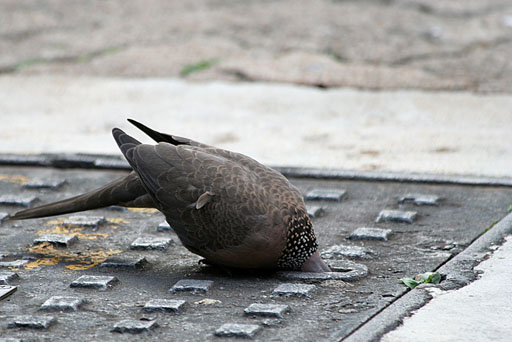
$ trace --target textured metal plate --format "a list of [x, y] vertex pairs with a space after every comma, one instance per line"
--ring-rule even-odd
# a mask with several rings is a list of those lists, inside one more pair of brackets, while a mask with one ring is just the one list
[[[241, 335], [256, 341], [328, 340], [333, 336], [340, 340], [407, 291], [398, 278], [436, 269], [454, 255], [461, 251], [496, 221], [505, 216], [512, 196], [512, 188], [501, 186], [480, 186], [391, 182], [310, 178], [301, 176], [290, 180], [305, 194], [316, 189], [344, 189], [342, 201], [318, 200], [307, 201], [308, 206], [320, 206], [324, 212], [313, 219], [321, 250], [330, 265], [338, 265], [338, 274], [348, 273], [345, 281], [335, 277], [291, 277], [281, 273], [225, 270], [199, 264], [200, 258], [187, 251], [172, 230], [156, 230], [164, 220], [161, 214], [152, 210], [131, 209], [123, 210], [102, 209], [78, 214], [92, 219], [105, 218], [93, 226], [70, 222], [73, 215], [16, 222], [4, 220], [0, 224], [0, 259], [2, 272], [16, 272], [18, 277], [9, 279], [9, 285], [18, 287], [18, 291], [2, 301], [0, 310], [0, 336], [27, 340], [49, 340], [81, 338], [85, 340], [102, 340], [110, 336], [116, 340], [160, 338], [166, 340], [195, 341], [215, 341], [223, 338], [215, 336]], [[69, 169], [44, 169], [44, 176], [67, 181], [56, 189], [30, 188], [22, 186], [33, 179], [38, 179], [43, 170], [37, 167], [0, 166], [0, 193], [21, 198], [36, 196], [42, 204], [88, 191], [123, 175], [124, 171]], [[83, 303], [75, 310], [51, 311], [56, 321], [44, 331], [7, 324], [25, 316], [38, 320], [41, 305], [56, 296], [83, 298]], [[106, 291], [85, 287], [70, 287], [72, 283], [84, 275], [114, 277], [119, 281], [106, 285]], [[370, 239], [348, 239], [361, 226], [392, 230], [386, 240]], [[412, 223], [376, 220], [382, 210], [416, 211], [417, 215]], [[185, 301], [184, 310], [159, 310], [148, 312], [144, 309], [145, 304], [155, 299]], [[206, 291], [169, 291], [179, 280], [211, 280]], [[164, 249], [131, 249], [133, 242], [140, 237], [176, 242]], [[273, 291], [286, 283], [313, 285], [306, 295], [280, 295]], [[283, 304], [289, 309], [275, 317], [247, 314], [245, 310], [255, 303], [269, 310]], [[33, 241], [48, 234], [76, 236], [78, 240], [66, 247], [46, 241], [33, 245]], [[433, 195], [440, 199], [437, 205], [418, 205], [403, 199], [411, 194]], [[0, 212], [13, 213], [21, 207], [0, 204]], [[355, 277], [347, 277], [355, 270], [368, 270]], [[145, 260], [143, 267], [137, 267], [140, 260]]]

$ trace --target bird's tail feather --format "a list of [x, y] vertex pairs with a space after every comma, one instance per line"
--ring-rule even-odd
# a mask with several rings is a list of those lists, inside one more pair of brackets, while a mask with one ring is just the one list
[[[127, 176], [112, 182], [100, 188], [81, 195], [37, 207], [24, 210], [17, 213], [9, 218], [11, 220], [17, 220], [46, 217], [100, 208], [112, 205], [140, 204], [136, 206], [147, 206], [153, 202], [147, 201], [148, 197], [145, 190], [136, 174], [132, 172]], [[153, 204], [148, 206], [154, 207]]]

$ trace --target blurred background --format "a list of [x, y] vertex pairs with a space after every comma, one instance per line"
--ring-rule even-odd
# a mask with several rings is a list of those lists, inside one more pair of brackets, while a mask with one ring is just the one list
[[[119, 154], [110, 133], [113, 126], [136, 132], [124, 119], [131, 117], [159, 130], [242, 152], [270, 165], [347, 169], [512, 176], [512, 170], [512, 62], [512, 2], [508, 0], [481, 0], [255, 1], [212, 0], [183, 1], [59, 0], [1, 0], [0, 8], [0, 153], [79, 152]], [[150, 140], [135, 132], [142, 141]]]

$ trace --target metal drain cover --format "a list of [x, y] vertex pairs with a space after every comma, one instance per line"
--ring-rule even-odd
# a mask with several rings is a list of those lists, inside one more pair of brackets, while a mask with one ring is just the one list
[[[134, 334], [142, 341], [159, 337], [164, 340], [195, 341], [247, 338], [257, 341], [315, 341], [341, 339], [407, 291], [398, 278], [434, 270], [461, 251], [495, 222], [505, 216], [512, 196], [512, 187], [482, 186], [325, 179], [320, 176], [316, 178], [290, 178], [304, 194], [316, 194], [306, 201], [308, 205], [323, 211], [313, 219], [322, 254], [330, 264], [338, 267], [333, 275], [307, 276], [284, 272], [229, 272], [199, 264], [200, 258], [188, 252], [171, 229], [158, 229], [164, 220], [161, 214], [152, 210], [110, 208], [87, 212], [60, 217], [14, 222], [0, 219], [0, 268], [5, 286], [15, 286], [17, 291], [0, 300], [0, 335], [4, 338], [31, 340], [68, 340], [78, 338], [85, 340], [128, 339]], [[59, 200], [100, 186], [126, 173], [122, 171], [87, 169], [60, 169], [3, 165], [0, 169], [0, 193], [8, 200], [0, 204], [0, 213], [13, 213], [24, 206]], [[74, 305], [72, 310], [52, 310], [51, 317], [43, 310], [53, 298], [78, 298], [80, 305]], [[24, 185], [40, 182], [40, 178], [58, 180], [59, 187]], [[144, 310], [152, 302], [155, 310]], [[431, 202], [418, 199], [435, 199], [435, 206]]]

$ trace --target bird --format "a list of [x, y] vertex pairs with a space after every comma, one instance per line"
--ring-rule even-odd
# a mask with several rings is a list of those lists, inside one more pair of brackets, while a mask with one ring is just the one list
[[203, 257], [205, 263], [223, 267], [245, 269], [275, 269], [308, 272], [331, 272], [320, 256], [316, 236], [301, 193], [280, 173], [243, 154], [221, 149], [186, 138], [159, 132], [131, 119], [127, 120], [155, 141], [157, 145], [143, 144], [117, 127], [112, 130], [113, 138], [132, 169], [129, 174], [102, 187], [71, 198], [23, 210], [11, 216], [9, 220], [21, 220], [52, 216], [113, 206], [155, 208], [162, 213], [185, 247], [191, 252]]

